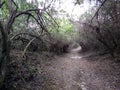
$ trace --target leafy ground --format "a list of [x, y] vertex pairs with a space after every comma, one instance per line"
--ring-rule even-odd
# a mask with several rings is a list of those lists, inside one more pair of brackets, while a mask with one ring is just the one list
[[[55, 54], [45, 53], [47, 52], [41, 53], [27, 53], [28, 57], [22, 61], [20, 61], [22, 58], [20, 52], [18, 54], [18, 51], [14, 52], [14, 58], [16, 55], [16, 59], [19, 59], [19, 63], [20, 67], [18, 68], [20, 68], [14, 77], [11, 74], [12, 78], [10, 77], [8, 78], [10, 79], [5, 82], [10, 84], [6, 85], [9, 86], [15, 85], [14, 86], [12, 89], [9, 88], [8, 90], [120, 90], [120, 77], [119, 79], [120, 73], [120, 63], [113, 61], [111, 57], [109, 55], [105, 55], [99, 56], [98, 55], [92, 56], [87, 53], [88, 54], [78, 54], [78, 50], [81, 48], [78, 48], [71, 51], [72, 52], [63, 55], [57, 56], [53, 55]], [[21, 64], [20, 66], [20, 62], [22, 62], [26, 62]], [[14, 65], [15, 62], [11, 62], [14, 63], [11, 65]], [[15, 69], [16, 68], [13, 68], [13, 72]], [[29, 67], [26, 66], [30, 65], [29, 66]]]

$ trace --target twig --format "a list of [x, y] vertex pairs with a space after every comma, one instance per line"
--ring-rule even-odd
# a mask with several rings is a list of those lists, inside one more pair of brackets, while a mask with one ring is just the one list
[[36, 38], [33, 38], [26, 46], [22, 54], [24, 57], [27, 50], [30, 45]]

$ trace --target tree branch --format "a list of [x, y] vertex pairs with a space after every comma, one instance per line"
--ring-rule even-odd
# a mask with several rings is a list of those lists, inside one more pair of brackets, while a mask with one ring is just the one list
[[92, 21], [96, 15], [97, 15], [99, 11], [106, 2], [108, 0], [104, 0], [103, 2], [98, 9], [92, 18], [91, 21], [92, 23]]
[[26, 46], [22, 54], [24, 57], [27, 50], [30, 45], [36, 38], [33, 38], [33, 39], [29, 41], [29, 42]]

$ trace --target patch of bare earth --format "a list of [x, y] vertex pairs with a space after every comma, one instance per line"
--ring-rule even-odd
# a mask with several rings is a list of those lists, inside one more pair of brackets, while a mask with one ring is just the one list
[[115, 63], [109, 55], [101, 56], [88, 57], [84, 58], [78, 54], [74, 52], [75, 53], [70, 53], [63, 56], [56, 57], [55, 60], [52, 61], [50, 65], [46, 65], [46, 67], [44, 69], [51, 75], [53, 80], [54, 80], [55, 84], [54, 88], [55, 87], [57, 88], [51, 90], [120, 90], [120, 63]]
[[[115, 63], [109, 55], [100, 56], [88, 57], [84, 57], [84, 55], [80, 55], [76, 52], [79, 50], [75, 49], [70, 53], [64, 55], [58, 56], [57, 56], [46, 54], [42, 55], [37, 53], [36, 52], [34, 60], [35, 61], [31, 60], [34, 56], [31, 56], [35, 54], [31, 54], [29, 58], [29, 59], [37, 69], [37, 72], [33, 79], [25, 82], [24, 89], [22, 90], [120, 90], [120, 63]], [[23, 89], [18, 89], [21, 90]], [[44, 58], [45, 57], [47, 58]]]

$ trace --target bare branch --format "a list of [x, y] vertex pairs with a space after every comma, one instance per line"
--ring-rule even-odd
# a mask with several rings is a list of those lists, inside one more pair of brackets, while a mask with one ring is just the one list
[[18, 9], [18, 5], [13, 1], [15, 0], [12, 0], [13, 3], [16, 7], [16, 11]]
[[58, 24], [49, 12], [45, 11], [50, 17], [59, 28], [59, 25]]
[[1, 4], [0, 2], [0, 9], [5, 3], [5, 2], [4, 0]]
[[48, 6], [46, 8], [44, 3], [44, 7], [43, 10], [44, 10], [48, 9], [51, 5], [53, 1], [54, 0], [52, 0]]
[[99, 11], [105, 3], [107, 0], [104, 0], [103, 2], [98, 9], [92, 18], [91, 21], [92, 23], [92, 21], [96, 15], [97, 15]]
[[11, 41], [15, 39], [17, 36], [22, 35], [27, 35], [35, 38], [42, 41], [41, 37], [39, 36], [34, 35], [29, 33], [19, 33], [17, 34], [10, 39]]
[[29, 42], [26, 46], [22, 54], [24, 57], [27, 50], [30, 45], [36, 38], [33, 38], [33, 39], [29, 41]]

